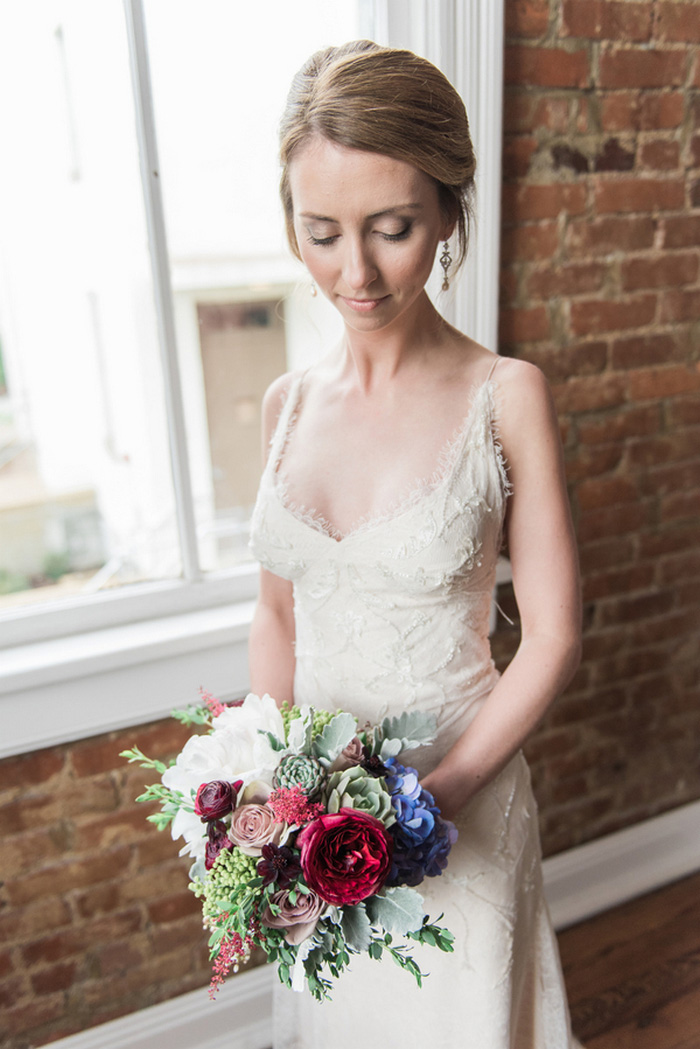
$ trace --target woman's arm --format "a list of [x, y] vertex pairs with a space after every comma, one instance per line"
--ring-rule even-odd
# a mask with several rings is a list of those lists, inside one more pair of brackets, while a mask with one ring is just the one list
[[[294, 649], [295, 631], [293, 607], [293, 589], [291, 583], [261, 568], [259, 593], [249, 639], [249, 661], [251, 690], [258, 695], [270, 694], [280, 706], [285, 700], [291, 706], [294, 700], [293, 689], [295, 662]], [[276, 379], [265, 394], [262, 413], [263, 461], [266, 461], [271, 436], [293, 376], [289, 374]]]
[[577, 554], [566, 489], [557, 418], [547, 384], [539, 370], [524, 362], [512, 360], [499, 362], [502, 442], [513, 487], [506, 522], [515, 593], [521, 618], [521, 641], [515, 656], [476, 717], [436, 769], [423, 779], [447, 816], [455, 815], [462, 806], [500, 771], [527, 739], [550, 705], [568, 683], [580, 659], [581, 605]]

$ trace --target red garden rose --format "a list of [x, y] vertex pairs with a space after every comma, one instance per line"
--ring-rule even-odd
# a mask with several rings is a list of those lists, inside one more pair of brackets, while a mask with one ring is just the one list
[[393, 843], [380, 820], [362, 810], [342, 809], [338, 813], [321, 816], [309, 823], [297, 836], [296, 846], [301, 849], [301, 863], [306, 883], [323, 899], [333, 905], [354, 905], [377, 892], [388, 877], [393, 850]]
[[235, 804], [238, 791], [242, 784], [241, 780], [231, 783], [220, 780], [216, 780], [201, 785], [197, 792], [194, 807], [195, 814], [201, 817], [202, 821], [218, 820], [230, 812]]

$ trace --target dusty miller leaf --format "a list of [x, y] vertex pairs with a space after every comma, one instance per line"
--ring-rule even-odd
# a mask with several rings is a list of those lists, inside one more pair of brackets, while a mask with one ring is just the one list
[[364, 905], [361, 903], [356, 906], [344, 907], [342, 915], [342, 929], [346, 943], [349, 947], [361, 952], [368, 949], [372, 939], [371, 928], [371, 923]]
[[349, 745], [356, 733], [356, 720], [354, 716], [345, 712], [341, 712], [333, 717], [324, 727], [322, 731], [314, 741], [312, 749], [313, 755], [326, 767], [332, 764], [344, 749]]
[[382, 926], [385, 930], [399, 936], [405, 935], [418, 929], [422, 926], [424, 914], [424, 905], [422, 897], [414, 890], [408, 887], [396, 887], [384, 890], [383, 894], [374, 896], [367, 900], [367, 912], [373, 924]]

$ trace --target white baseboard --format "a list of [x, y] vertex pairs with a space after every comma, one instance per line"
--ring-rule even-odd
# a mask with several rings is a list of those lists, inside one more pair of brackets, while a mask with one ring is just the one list
[[[555, 928], [565, 927], [700, 869], [700, 802], [696, 802], [550, 858], [544, 862], [545, 890]], [[276, 975], [270, 966], [239, 974], [221, 989], [215, 1002], [210, 1002], [205, 988], [189, 993], [53, 1043], [54, 1049], [267, 1049], [272, 1045], [271, 1002], [272, 985]]]
[[700, 869], [700, 802], [695, 802], [544, 860], [545, 891], [555, 928], [561, 929], [671, 882]]

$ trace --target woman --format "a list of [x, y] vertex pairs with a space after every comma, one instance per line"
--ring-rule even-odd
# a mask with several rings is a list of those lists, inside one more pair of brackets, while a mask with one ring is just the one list
[[[475, 165], [464, 106], [441, 72], [418, 56], [358, 42], [315, 54], [294, 80], [281, 127], [282, 193], [291, 247], [344, 320], [344, 338], [318, 366], [276, 380], [265, 397], [264, 424], [269, 453], [253, 521], [252, 546], [262, 566], [260, 592], [250, 643], [252, 689], [284, 701], [351, 710], [362, 722], [416, 707], [436, 713], [437, 742], [409, 756], [446, 815], [460, 828], [446, 873], [420, 885], [427, 911], [456, 933], [455, 955], [424, 949], [416, 955], [428, 977], [419, 991], [398, 968], [360, 957], [340, 981], [328, 1005], [282, 991], [275, 1046], [306, 1047], [402, 1044], [475, 1049], [566, 1049], [573, 1045], [555, 940], [542, 898], [536, 810], [521, 747], [579, 662], [580, 604], [575, 547], [566, 494], [556, 418], [544, 379], [537, 369], [522, 361], [500, 359], [444, 322], [424, 290], [438, 251], [448, 280], [464, 256]], [[496, 560], [505, 530], [522, 624], [518, 653], [500, 679], [490, 656], [488, 623]], [[451, 268], [450, 239], [458, 256]]]

